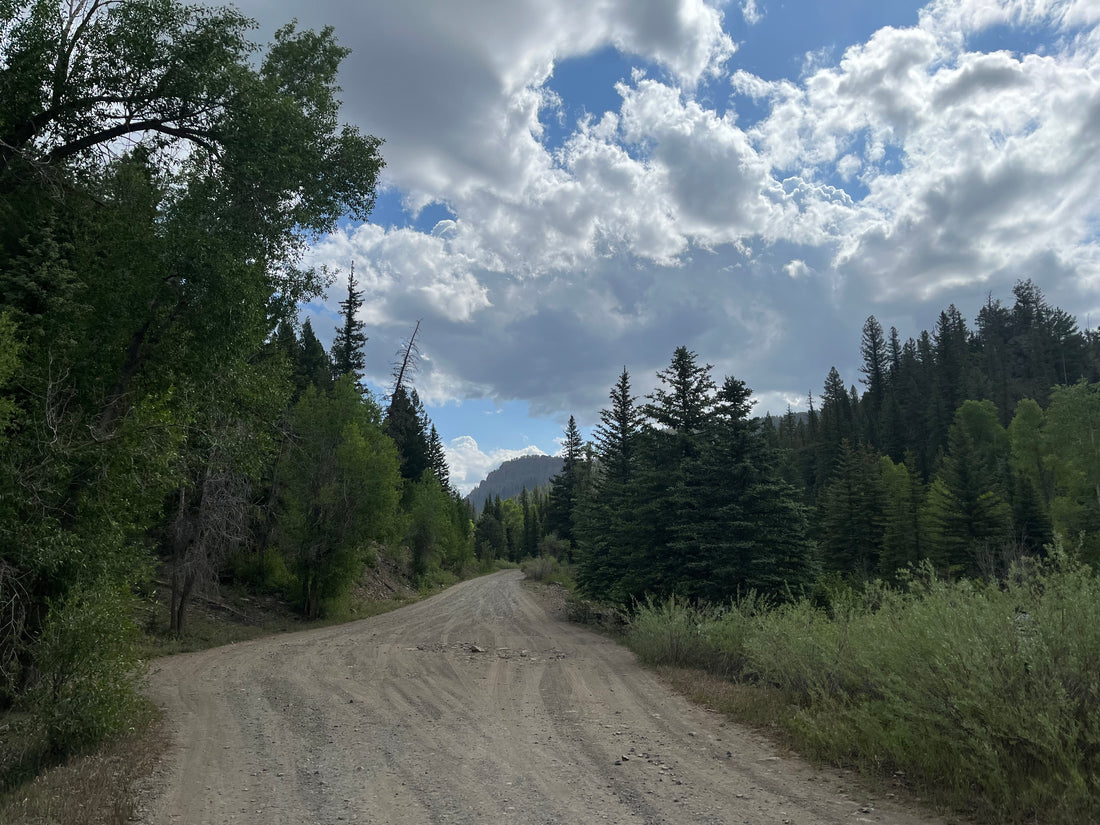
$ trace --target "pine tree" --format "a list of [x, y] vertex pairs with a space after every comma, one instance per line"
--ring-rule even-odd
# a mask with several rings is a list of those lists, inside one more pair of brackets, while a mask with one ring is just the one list
[[635, 542], [620, 587], [620, 597], [626, 600], [647, 593], [663, 595], [673, 592], [680, 573], [680, 549], [691, 545], [698, 519], [693, 511], [698, 502], [692, 488], [701, 482], [695, 466], [705, 439], [705, 430], [714, 415], [715, 388], [710, 365], [699, 366], [696, 354], [685, 347], [675, 349], [670, 366], [657, 374], [660, 384], [650, 395], [642, 410], [647, 419], [638, 438], [636, 478], [633, 485], [635, 490]]
[[927, 503], [931, 553], [937, 562], [952, 572], [972, 575], [979, 572], [979, 554], [998, 551], [1011, 536], [1011, 511], [1005, 497], [1001, 464], [1008, 457], [999, 455], [996, 413], [991, 402], [965, 402], [949, 432], [948, 449], [943, 459], [941, 471], [929, 491]]
[[896, 464], [886, 455], [879, 460], [884, 497], [882, 550], [879, 559], [879, 573], [887, 579], [892, 579], [898, 570], [921, 561], [925, 556], [923, 523], [920, 516], [924, 503], [924, 485], [915, 467], [915, 459], [911, 452], [903, 462]]
[[853, 440], [851, 398], [837, 369], [833, 366], [826, 377], [822, 399], [822, 407], [819, 418], [819, 430], [820, 442], [816, 450], [816, 478], [819, 485], [826, 483], [833, 476], [842, 450], [841, 445], [844, 440]]
[[364, 332], [365, 324], [357, 317], [363, 303], [361, 291], [356, 288], [357, 284], [353, 265], [349, 274], [347, 296], [340, 304], [343, 322], [341, 326], [337, 327], [332, 349], [333, 374], [338, 377], [349, 373], [353, 375], [356, 383], [362, 392], [362, 380], [365, 368], [365, 359], [363, 348], [368, 339]]
[[698, 481], [686, 490], [693, 499], [669, 550], [679, 564], [669, 588], [686, 597], [721, 603], [751, 589], [774, 595], [796, 592], [810, 584], [817, 570], [813, 545], [807, 538], [805, 513], [794, 490], [780, 477], [778, 453], [760, 431], [758, 423], [750, 418], [752, 393], [741, 380], [726, 378], [717, 394], [714, 415], [708, 423], [699, 457], [693, 464]]

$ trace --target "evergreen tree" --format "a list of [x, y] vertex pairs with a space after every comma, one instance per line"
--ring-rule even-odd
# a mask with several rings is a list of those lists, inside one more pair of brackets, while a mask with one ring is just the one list
[[628, 371], [624, 368], [610, 395], [611, 406], [600, 413], [600, 423], [594, 432], [599, 466], [592, 493], [581, 510], [576, 533], [578, 544], [577, 582], [583, 591], [597, 598], [609, 598], [621, 580], [634, 544], [634, 508], [633, 504], [637, 441], [641, 431], [642, 417], [632, 393]]
[[429, 437], [425, 429], [423, 409], [414, 391], [411, 398], [404, 385], [394, 391], [387, 410], [385, 428], [387, 433], [396, 445], [401, 463], [401, 474], [407, 481], [418, 481], [425, 471], [431, 468]]
[[870, 448], [853, 445], [845, 439], [842, 444], [837, 468], [830, 483], [823, 491], [819, 507], [820, 519], [819, 537], [825, 569], [868, 579], [877, 570], [884, 532], [884, 495], [878, 457]]
[[819, 419], [819, 441], [816, 451], [816, 470], [815, 474], [818, 485], [826, 484], [837, 468], [842, 449], [842, 441], [853, 439], [851, 398], [838, 371], [834, 365], [830, 370], [825, 380], [821, 411]]
[[636, 502], [636, 543], [620, 584], [621, 596], [627, 600], [644, 594], [665, 595], [673, 592], [672, 585], [678, 580], [681, 561], [675, 549], [690, 545], [698, 520], [694, 510], [699, 504], [692, 488], [702, 483], [696, 472], [696, 463], [706, 436], [704, 431], [714, 414], [715, 388], [710, 364], [699, 366], [695, 353], [682, 346], [675, 349], [670, 366], [658, 372], [659, 384], [641, 410], [646, 417], [638, 442], [635, 486]]
[[969, 333], [965, 320], [955, 305], [951, 304], [948, 309], [940, 313], [932, 338], [934, 349], [933, 362], [934, 366], [933, 395], [932, 436], [936, 449], [940, 448], [947, 442], [947, 433], [952, 424], [955, 412], [964, 400], [970, 397], [969, 374]]
[[719, 604], [752, 589], [773, 595], [795, 592], [811, 583], [816, 570], [814, 547], [807, 537], [805, 513], [794, 491], [780, 476], [778, 454], [763, 436], [756, 421], [750, 419], [751, 392], [740, 379], [726, 378], [716, 397], [715, 413], [707, 425], [701, 452], [692, 465], [699, 482], [688, 487], [687, 493], [694, 499], [686, 510], [669, 550], [678, 565], [667, 585], [674, 593]]
[[571, 545], [575, 541], [574, 531], [576, 510], [584, 471], [584, 445], [574, 417], [570, 416], [565, 432], [562, 453], [564, 461], [562, 471], [551, 480], [546, 529]]
[[324, 393], [332, 388], [334, 371], [328, 354], [314, 332], [310, 321], [307, 317], [303, 323], [295, 380], [296, 386], [300, 387], [302, 393], [310, 384]]
[[[863, 377], [861, 380], [867, 388], [864, 398], [866, 408], [864, 418], [866, 424], [863, 434], [868, 443], [881, 446], [880, 436], [882, 428], [881, 420], [886, 396], [889, 367], [887, 346], [882, 326], [873, 315], [867, 318], [862, 330], [860, 350], [863, 361], [860, 372]], [[893, 330], [894, 341], [896, 344], [896, 330]]]
[[1007, 439], [996, 420], [996, 409], [988, 402], [967, 402], [961, 407], [948, 435], [948, 449], [943, 459], [941, 471], [930, 489], [927, 502], [931, 556], [950, 572], [972, 575], [979, 572], [983, 556], [1000, 552], [1012, 534], [1011, 511], [1005, 497], [1003, 467], [1008, 458], [1003, 453]]
[[427, 454], [428, 460], [428, 466], [444, 490], [450, 491], [449, 468], [444, 447], [435, 425], [431, 424], [429, 433]]
[[340, 303], [342, 323], [337, 329], [332, 348], [333, 371], [336, 378], [351, 373], [357, 385], [362, 392], [362, 380], [365, 368], [365, 358], [363, 347], [368, 339], [364, 332], [365, 324], [357, 317], [363, 303], [362, 292], [358, 289], [353, 265], [349, 273], [347, 295]]

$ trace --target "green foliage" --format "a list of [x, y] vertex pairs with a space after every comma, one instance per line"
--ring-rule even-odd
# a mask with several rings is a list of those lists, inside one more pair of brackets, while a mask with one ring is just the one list
[[[9, 312], [0, 312], [0, 391], [4, 390], [6, 384], [15, 374], [18, 368], [22, 346], [17, 337], [17, 328]], [[0, 446], [4, 441], [4, 431], [8, 426], [17, 410], [16, 404], [12, 398], [0, 394]]]
[[1083, 381], [1073, 385], [1057, 387], [1052, 394], [1043, 436], [1049, 455], [1048, 462], [1054, 473], [1055, 496], [1052, 508], [1055, 529], [1069, 536], [1081, 536], [1085, 556], [1093, 565], [1100, 565], [1100, 384], [1090, 384]]
[[362, 292], [357, 287], [353, 266], [349, 274], [347, 296], [340, 304], [343, 323], [337, 328], [332, 349], [332, 364], [335, 379], [350, 373], [354, 378], [357, 386], [362, 388], [361, 383], [365, 366], [365, 356], [362, 350], [367, 340], [364, 323], [357, 317], [362, 305]]
[[33, 667], [37, 675], [23, 701], [32, 712], [34, 721], [54, 755], [63, 756], [81, 752], [134, 723], [140, 708], [136, 692], [138, 681], [135, 642], [136, 632], [129, 615], [132, 601], [128, 594], [117, 590], [87, 587], [70, 593], [64, 600], [51, 604], [34, 652]]
[[938, 577], [928, 563], [908, 579], [905, 591], [874, 584], [861, 590], [832, 587], [828, 610], [806, 599], [761, 611], [754, 605], [735, 604], [729, 611], [693, 607], [675, 600], [641, 605], [632, 621], [628, 639], [645, 661], [693, 666], [778, 689], [798, 703], [786, 722], [800, 747], [823, 759], [889, 777], [900, 771], [917, 791], [990, 822], [1079, 823], [1100, 817], [1100, 724], [1094, 711], [1100, 701], [1100, 580], [1056, 544], [1047, 563], [1016, 567], [1001, 586], [985, 586], [965, 580], [952, 583]]
[[542, 555], [537, 557], [525, 559], [520, 563], [520, 568], [528, 579], [540, 582], [558, 584], [570, 590], [575, 587], [574, 575], [574, 567], [567, 562], [563, 562], [553, 555]]
[[740, 592], [757, 589], [772, 594], [795, 592], [811, 582], [816, 571], [815, 549], [806, 536], [806, 514], [793, 488], [782, 479], [779, 453], [750, 418], [751, 392], [739, 379], [727, 378], [717, 392], [708, 367], [698, 365], [695, 354], [682, 347], [676, 350], [670, 367], [657, 374], [661, 384], [641, 410], [636, 409], [625, 370], [611, 394], [612, 408], [604, 411], [597, 433], [600, 460], [587, 493], [576, 508], [579, 582], [585, 594], [624, 604], [649, 596], [675, 595], [720, 604]]
[[410, 395], [403, 385], [395, 389], [386, 413], [385, 430], [396, 445], [401, 462], [401, 472], [404, 479], [411, 482], [419, 480], [430, 467], [428, 434], [424, 411], [415, 391]]
[[400, 476], [396, 448], [381, 430], [378, 405], [359, 396], [353, 376], [346, 375], [337, 381], [331, 396], [309, 389], [290, 415], [294, 437], [280, 466], [280, 537], [300, 583], [303, 610], [309, 618], [322, 615], [325, 602], [340, 598], [362, 571], [372, 542], [383, 542], [395, 537], [400, 493]]
[[[252, 23], [232, 9], [186, 5], [174, 0], [72, 3], [20, 0], [6, 3], [0, 57], [0, 387], [0, 576], [5, 614], [0, 707], [28, 700], [58, 750], [87, 745], [122, 719], [109, 711], [131, 687], [119, 593], [149, 577], [155, 548], [169, 556], [185, 581], [204, 566], [213, 579], [227, 551], [250, 538], [253, 494], [271, 484], [279, 423], [296, 374], [286, 353], [275, 358], [267, 342], [278, 321], [289, 319], [298, 301], [319, 291], [323, 277], [297, 267], [307, 241], [349, 212], [363, 218], [373, 204], [380, 141], [339, 124], [336, 76], [345, 53], [328, 30], [309, 32], [283, 26], [268, 49], [258, 52], [246, 36]], [[338, 446], [327, 455], [338, 477], [385, 440], [341, 429]], [[319, 508], [332, 511], [337, 491], [317, 488]], [[102, 648], [92, 651], [84, 625], [97, 631]], [[364, 483], [354, 493], [378, 493]]]
[[868, 578], [878, 569], [884, 536], [886, 496], [878, 457], [871, 449], [855, 447], [844, 439], [832, 478], [822, 492], [818, 509], [820, 516], [819, 536], [826, 569], [841, 571]]
[[473, 538], [463, 505], [451, 495], [431, 473], [409, 487], [405, 495], [408, 526], [405, 535], [405, 541], [412, 553], [412, 573], [417, 580], [423, 580], [433, 565], [456, 575], [462, 575], [474, 560]]
[[882, 548], [879, 560], [879, 573], [889, 579], [893, 579], [898, 570], [919, 562], [925, 557], [926, 537], [921, 515], [925, 497], [925, 488], [913, 464], [916, 458], [910, 453], [901, 464], [896, 464], [887, 456], [881, 457], [879, 462], [884, 500], [883, 507], [883, 527]]
[[727, 606], [695, 606], [674, 597], [661, 601], [650, 599], [639, 605], [630, 621], [626, 639], [628, 645], [645, 663], [700, 668], [726, 678], [732, 678], [741, 674], [745, 666], [744, 647], [769, 605], [768, 600], [750, 592], [734, 600]]

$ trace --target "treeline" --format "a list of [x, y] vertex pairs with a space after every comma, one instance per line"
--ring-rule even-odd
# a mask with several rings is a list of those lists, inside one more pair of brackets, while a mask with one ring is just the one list
[[292, 325], [300, 301], [323, 293], [328, 277], [298, 265], [306, 243], [345, 215], [364, 220], [374, 201], [382, 141], [340, 124], [335, 76], [345, 53], [329, 30], [303, 32], [288, 24], [259, 54], [247, 35], [254, 24], [231, 9], [137, 0], [124, 3], [16, 2], [0, 18], [0, 711], [23, 710], [46, 747], [58, 755], [76, 750], [125, 725], [135, 697], [133, 594], [148, 593], [158, 563], [170, 578], [171, 627], [184, 631], [188, 599], [205, 584], [232, 574], [280, 587], [310, 617], [334, 607], [377, 547], [405, 548], [415, 575], [461, 569], [473, 559], [472, 528], [464, 505], [449, 486], [440, 443], [402, 372], [385, 409], [360, 386], [364, 332], [356, 320], [359, 298], [353, 276], [331, 356], [308, 325]]
[[645, 596], [679, 596], [718, 603], [749, 590], [788, 598], [838, 581], [893, 580], [898, 570], [927, 559], [944, 576], [992, 577], [1003, 575], [1017, 558], [1042, 554], [1057, 532], [1092, 565], [1100, 563], [1100, 375], [1100, 335], [1080, 331], [1071, 315], [1048, 304], [1036, 284], [1020, 281], [1010, 307], [990, 298], [978, 313], [973, 331], [953, 305], [941, 313], [933, 331], [902, 341], [896, 328], [887, 335], [874, 317], [862, 329], [860, 391], [831, 368], [819, 398], [809, 395], [807, 413], [752, 419], [749, 388], [733, 377], [716, 384], [711, 369], [684, 347], [677, 349], [655, 392], [639, 402], [625, 369], [612, 389], [592, 444], [584, 444], [572, 418], [566, 430], [563, 471], [553, 480], [544, 510], [536, 511], [536, 531], [554, 537], [556, 554], [577, 563], [577, 584], [591, 597], [626, 604]]

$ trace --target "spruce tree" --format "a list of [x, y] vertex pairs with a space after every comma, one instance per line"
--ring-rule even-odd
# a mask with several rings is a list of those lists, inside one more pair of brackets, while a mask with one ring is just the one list
[[863, 434], [870, 444], [880, 445], [881, 418], [886, 394], [886, 387], [889, 368], [889, 355], [882, 326], [873, 315], [867, 318], [862, 330], [860, 350], [863, 360], [860, 372], [863, 377], [860, 381], [868, 388], [864, 397], [865, 406]]
[[296, 386], [302, 387], [300, 394], [311, 385], [323, 392], [330, 390], [333, 384], [333, 372], [332, 361], [313, 331], [309, 318], [303, 322], [297, 367], [295, 374]]
[[841, 446], [841, 452], [833, 479], [823, 491], [819, 508], [820, 536], [825, 569], [868, 579], [877, 569], [883, 537], [884, 499], [878, 457], [870, 448], [853, 445], [845, 439]]
[[414, 390], [411, 397], [404, 386], [400, 386], [393, 393], [386, 414], [385, 429], [396, 445], [401, 461], [401, 475], [409, 481], [417, 481], [425, 471], [431, 468], [429, 437], [425, 427], [425, 415]]
[[365, 368], [365, 359], [363, 348], [368, 339], [364, 332], [365, 325], [357, 316], [363, 303], [362, 292], [358, 290], [353, 265], [349, 274], [347, 297], [340, 302], [342, 325], [337, 327], [332, 349], [333, 372], [335, 377], [352, 374], [358, 387], [362, 390], [362, 380]]
[[776, 596], [798, 591], [811, 583], [816, 573], [815, 550], [807, 535], [806, 515], [794, 489], [780, 476], [778, 451], [769, 444], [756, 421], [751, 419], [751, 392], [741, 380], [727, 377], [717, 395], [714, 415], [707, 424], [701, 450], [694, 467], [699, 483], [689, 487], [693, 505], [685, 510], [685, 516], [694, 520], [689, 529], [681, 527], [671, 549], [679, 564], [671, 590], [685, 596], [718, 604], [753, 589]]
[[634, 544], [633, 484], [637, 441], [641, 429], [642, 417], [632, 393], [628, 371], [624, 368], [610, 394], [611, 406], [600, 413], [601, 422], [594, 431], [599, 468], [594, 481], [594, 490], [580, 510], [576, 532], [578, 548], [577, 582], [583, 591], [597, 598], [611, 598], [617, 590]]
[[879, 459], [883, 491], [883, 532], [881, 553], [879, 557], [879, 574], [888, 579], [894, 578], [898, 570], [920, 561], [925, 557], [924, 533], [921, 513], [924, 503], [924, 485], [915, 467], [915, 457], [910, 452], [900, 464], [895, 464], [887, 455]]
[[999, 472], [1001, 457], [996, 454], [996, 433], [986, 426], [990, 416], [996, 426], [995, 411], [991, 402], [984, 402], [989, 408], [983, 411], [977, 401], [966, 403], [980, 409], [968, 411], [961, 408], [949, 432], [948, 449], [943, 459], [941, 471], [930, 489], [927, 503], [931, 547], [935, 560], [951, 572], [972, 575], [979, 572], [979, 554], [996, 551], [1011, 538], [1011, 511], [1004, 494], [1003, 475]]
[[715, 412], [715, 384], [711, 376], [712, 365], [699, 365], [695, 353], [682, 346], [675, 350], [669, 367], [658, 372], [659, 384], [642, 409], [646, 419], [638, 441], [635, 544], [621, 583], [621, 596], [627, 598], [638, 597], [645, 593], [661, 596], [676, 592], [683, 560], [680, 552], [696, 540], [698, 496], [693, 488], [703, 483], [696, 467], [705, 437], [705, 431]]
[[561, 472], [551, 480], [549, 506], [547, 517], [547, 529], [571, 545], [574, 541], [574, 520], [583, 470], [584, 446], [575, 418], [571, 414], [566, 428], [562, 454], [564, 462]]
[[450, 491], [449, 468], [444, 447], [435, 425], [431, 423], [428, 439], [428, 447], [427, 454], [429, 468], [435, 476], [444, 490]]

